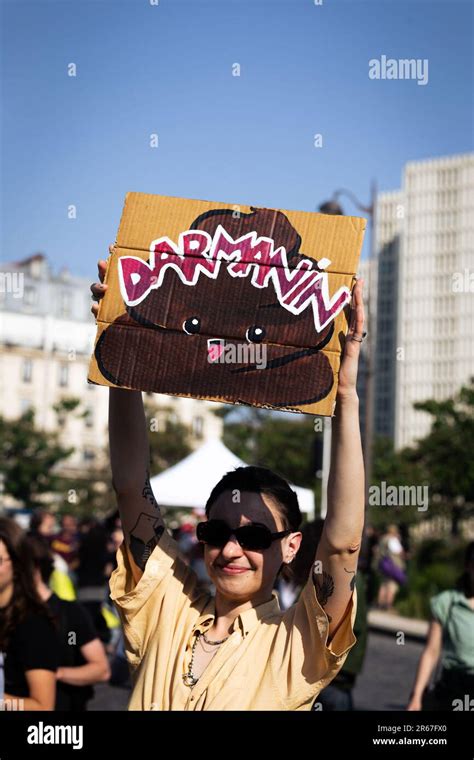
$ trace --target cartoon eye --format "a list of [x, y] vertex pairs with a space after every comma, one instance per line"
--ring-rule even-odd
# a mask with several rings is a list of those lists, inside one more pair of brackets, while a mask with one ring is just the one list
[[264, 339], [266, 332], [264, 327], [254, 325], [249, 327], [246, 333], [246, 339], [251, 342], [260, 343]]
[[192, 317], [187, 319], [183, 323], [183, 330], [188, 334], [196, 334], [200, 332], [201, 324], [201, 320], [197, 317]]

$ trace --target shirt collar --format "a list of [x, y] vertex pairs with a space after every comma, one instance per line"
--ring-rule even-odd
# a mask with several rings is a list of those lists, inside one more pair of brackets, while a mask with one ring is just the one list
[[[280, 612], [280, 608], [277, 594], [273, 590], [271, 600], [251, 608], [238, 615], [234, 621], [232, 627], [232, 633], [239, 628], [244, 636], [248, 634], [253, 627], [261, 620], [275, 615]], [[205, 607], [194, 627], [194, 631], [204, 632], [210, 628], [215, 618], [215, 599], [211, 597]]]
[[466, 607], [472, 611], [472, 607], [469, 603], [469, 601], [465, 595], [462, 591], [456, 590], [454, 593], [453, 602], [461, 605]]

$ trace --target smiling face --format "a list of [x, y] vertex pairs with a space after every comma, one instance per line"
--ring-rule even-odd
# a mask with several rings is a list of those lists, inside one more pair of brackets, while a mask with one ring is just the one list
[[[216, 589], [216, 598], [220, 596], [230, 601], [241, 604], [250, 601], [254, 604], [259, 604], [269, 600], [277, 574], [283, 562], [287, 561], [297, 553], [301, 539], [301, 533], [295, 532], [272, 542], [270, 548], [259, 551], [252, 551], [242, 548], [235, 537], [231, 535], [226, 545], [220, 548], [204, 544], [204, 555], [207, 572]], [[233, 491], [224, 491], [210, 507], [209, 519], [222, 520], [232, 528], [236, 528], [255, 523], [263, 524], [273, 533], [285, 530], [286, 526], [275, 502], [268, 495], [242, 491], [240, 504], [233, 501]]]

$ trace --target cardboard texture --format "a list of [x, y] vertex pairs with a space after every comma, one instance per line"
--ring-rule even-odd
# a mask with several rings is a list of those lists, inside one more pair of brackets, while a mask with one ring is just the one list
[[88, 378], [91, 383], [328, 416], [334, 411], [341, 351], [348, 328], [349, 306], [367, 220], [361, 218], [271, 209], [128, 192], [113, 253], [108, 259], [106, 277], [108, 289], [99, 306], [97, 335]]

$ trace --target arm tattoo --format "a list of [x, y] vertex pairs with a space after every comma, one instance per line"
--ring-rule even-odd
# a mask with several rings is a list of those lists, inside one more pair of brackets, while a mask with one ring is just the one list
[[[325, 606], [329, 598], [334, 592], [334, 580], [330, 574], [323, 570], [322, 573], [322, 581], [319, 580], [316, 574], [314, 576], [314, 582], [316, 589], [316, 594], [319, 602], [322, 607]], [[329, 622], [331, 622], [330, 616], [328, 616]]]
[[137, 566], [143, 571], [147, 561], [157, 544], [164, 531], [164, 526], [160, 520], [156, 515], [152, 515], [142, 512], [139, 516], [137, 521], [130, 533], [130, 550], [133, 558]]
[[350, 590], [353, 591], [355, 587], [356, 581], [356, 571], [349, 570], [345, 568], [344, 567], [344, 571], [349, 574], [351, 574], [354, 576], [351, 578], [350, 585]]
[[147, 512], [141, 512], [134, 526], [130, 532], [130, 541], [129, 545], [132, 556], [136, 565], [143, 571], [147, 561], [158, 543], [160, 538], [164, 531], [164, 526], [158, 503], [156, 501], [150, 484], [149, 471], [147, 470], [145, 483], [142, 492], [142, 497], [149, 502], [153, 508], [154, 514]]
[[149, 470], [147, 470], [145, 483], [143, 488], [142, 493], [143, 498], [150, 502], [151, 505], [159, 511], [159, 506], [155, 499], [153, 491], [151, 487], [149, 475]]

